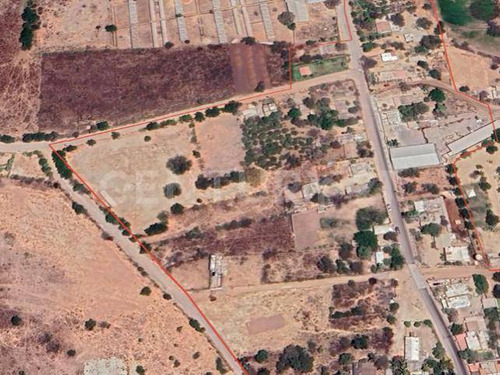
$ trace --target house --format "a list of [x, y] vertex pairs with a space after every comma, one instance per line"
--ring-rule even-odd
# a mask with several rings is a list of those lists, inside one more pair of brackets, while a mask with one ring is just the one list
[[405, 341], [404, 346], [404, 356], [407, 361], [419, 361], [420, 357], [420, 337], [406, 336], [404, 340]]
[[376, 22], [376, 29], [379, 34], [383, 34], [390, 33], [392, 30], [390, 22], [386, 20], [379, 20], [377, 21]]
[[387, 53], [382, 53], [381, 56], [381, 60], [384, 62], [391, 62], [396, 61], [398, 60], [398, 56], [394, 55], [391, 55], [393, 54], [389, 52]]
[[299, 67], [299, 74], [303, 77], [311, 76], [313, 74], [310, 67], [307, 65]]

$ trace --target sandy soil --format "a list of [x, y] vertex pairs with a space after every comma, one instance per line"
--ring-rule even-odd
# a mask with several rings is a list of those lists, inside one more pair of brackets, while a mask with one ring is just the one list
[[39, 159], [37, 155], [33, 154], [29, 156], [25, 154], [15, 154], [14, 160], [11, 171], [11, 175], [15, 175], [28, 177], [39, 178], [46, 178], [45, 174], [43, 173], [39, 164]]
[[[85, 362], [94, 359], [115, 357], [123, 359], [128, 366], [141, 364], [151, 373], [199, 374], [215, 370], [216, 353], [204, 336], [194, 331], [188, 324], [187, 318], [169, 301], [163, 299], [159, 291], [153, 287], [151, 296], [140, 296], [139, 291], [150, 282], [141, 276], [114, 245], [101, 239], [99, 230], [87, 218], [74, 214], [67, 199], [59, 191], [47, 188], [23, 187], [3, 180], [0, 189], [0, 209], [3, 218], [0, 224], [0, 283], [1, 287], [0, 296], [0, 373], [4, 374], [21, 371], [43, 375], [81, 373]], [[84, 330], [84, 323], [89, 317], [99, 322], [92, 331]], [[9, 320], [16, 314], [22, 318], [21, 326], [13, 326]], [[70, 348], [77, 351], [73, 358], [65, 355]], [[197, 360], [192, 357], [195, 352], [201, 352]], [[181, 363], [177, 367], [173, 364], [176, 359]]]
[[[493, 83], [496, 78], [500, 78], [500, 74], [497, 72], [490, 69], [490, 60], [467, 51], [462, 50], [452, 46], [448, 46], [447, 48], [453, 71], [454, 77], [457, 83], [457, 87], [465, 85], [470, 87], [473, 90], [483, 90]], [[474, 70], [470, 68], [474, 66]]]
[[43, 12], [41, 16], [42, 22], [42, 26], [37, 35], [38, 47], [45, 52], [90, 48], [94, 49], [99, 48], [111, 48], [114, 46], [113, 39], [113, 35], [104, 29], [106, 25], [114, 24], [112, 13], [112, 2], [107, 2], [95, 0], [87, 1], [83, 3], [77, 0], [42, 0], [37, 3], [43, 8]]
[[245, 152], [241, 143], [241, 138], [242, 134], [237, 117], [229, 114], [220, 116], [216, 119], [209, 119], [202, 123], [196, 126], [196, 133], [200, 148], [204, 165], [204, 170], [208, 173], [223, 174], [233, 170], [241, 170], [241, 163], [244, 160]]

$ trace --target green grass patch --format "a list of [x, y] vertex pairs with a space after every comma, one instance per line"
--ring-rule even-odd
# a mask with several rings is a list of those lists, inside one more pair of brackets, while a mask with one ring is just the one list
[[[294, 81], [301, 81], [325, 75], [345, 70], [348, 68], [348, 63], [349, 61], [347, 56], [344, 55], [328, 59], [320, 60], [315, 61], [308, 64], [303, 63], [293, 64], [292, 71], [292, 77]], [[312, 75], [303, 77], [299, 72], [299, 68], [307, 65], [311, 69]]]
[[468, 6], [469, 5], [467, 0], [438, 0], [438, 4], [442, 15], [443, 20], [451, 24], [463, 26], [472, 21], [469, 11]]

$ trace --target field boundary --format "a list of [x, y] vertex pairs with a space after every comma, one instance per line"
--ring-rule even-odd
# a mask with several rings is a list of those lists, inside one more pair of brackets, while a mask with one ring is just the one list
[[[60, 140], [49, 144], [51, 150], [89, 191], [94, 200], [106, 210], [131, 237], [139, 246], [141, 251], [148, 255], [152, 261], [158, 265], [162, 271], [183, 293], [186, 296], [203, 319], [205, 324], [211, 329], [231, 356], [239, 365], [244, 375], [250, 375], [243, 365], [198, 305], [191, 295], [169, 271], [165, 267], [162, 263], [134, 233], [130, 227], [126, 225], [113, 211], [109, 205], [104, 201], [71, 165], [61, 155], [55, 147], [57, 145], [71, 142], [93, 137], [100, 135], [127, 129], [139, 127], [146, 125], [152, 121], [160, 121], [175, 117], [193, 113], [193, 109], [146, 120], [141, 122], [126, 125], [106, 130], [69, 139]], [[447, 52], [446, 45], [435, 0], [430, 0], [443, 46], [450, 77], [454, 90], [461, 95], [469, 97], [488, 108], [494, 131], [495, 126], [491, 107], [486, 103], [480, 101], [476, 98], [461, 92], [457, 88], [453, 75], [449, 57]], [[245, 102], [259, 97], [291, 91], [293, 86], [291, 52], [296, 47], [292, 45], [289, 49], [289, 87], [253, 95], [238, 100]], [[345, 21], [347, 30], [349, 35], [347, 39], [340, 39], [340, 27], [338, 28], [339, 32], [339, 40], [332, 42], [318, 43], [318, 45], [328, 45], [349, 42], [353, 40], [352, 32], [346, 7], [348, 0], [343, 0], [343, 14]], [[455, 164], [458, 160], [452, 163], [461, 193], [465, 196], [457, 174]], [[474, 225], [474, 231], [478, 240], [481, 245], [481, 249], [484, 255], [485, 253], [478, 235], [476, 227]], [[200, 111], [211, 108], [215, 105], [213, 104], [196, 109]], [[484, 257], [488, 266], [487, 258]], [[468, 205], [466, 209], [470, 212]]]

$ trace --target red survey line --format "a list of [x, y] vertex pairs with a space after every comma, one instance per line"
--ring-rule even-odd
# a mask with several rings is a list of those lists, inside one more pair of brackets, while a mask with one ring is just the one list
[[[499, 269], [493, 269], [486, 254], [486, 252], [478, 230], [474, 222], [472, 212], [467, 202], [467, 197], [462, 186], [458, 173], [456, 163], [461, 159], [475, 152], [483, 149], [494, 143], [493, 141], [486, 144], [482, 144], [472, 150], [462, 153], [457, 159], [452, 162], [453, 171], [458, 184], [459, 189], [463, 197], [465, 203], [465, 207], [468, 213], [469, 219], [473, 228], [474, 238], [485, 262], [485, 263], [490, 271], [496, 271]], [[442, 29], [435, 0], [431, 0], [434, 16], [437, 22], [437, 25], [444, 50], [444, 53], [450, 76], [451, 81], [454, 89], [458, 94], [473, 100], [486, 108], [487, 108], [489, 116], [491, 121], [493, 137], [496, 142], [500, 142], [496, 133], [496, 127], [491, 107], [488, 103], [484, 102], [473, 96], [460, 91], [457, 87], [451, 63], [445, 41], [443, 28]]]
[[[157, 264], [164, 273], [182, 292], [188, 299], [203, 319], [205, 323], [211, 329], [227, 351], [238, 364], [245, 375], [250, 375], [240, 361], [190, 294], [166, 268], [162, 263], [136, 235], [132, 231], [131, 226], [127, 226], [113, 211], [109, 205], [104, 201], [84, 179], [57, 150], [54, 146], [57, 145], [76, 141], [131, 128], [143, 126], [153, 121], [160, 121], [175, 117], [193, 113], [193, 110], [188, 110], [172, 115], [162, 116], [137, 123], [131, 124], [73, 138], [60, 140], [49, 144], [49, 147], [73, 174], [88, 190], [94, 198], [119, 224], [131, 237], [150, 258], [153, 262]], [[241, 99], [241, 101], [248, 101], [260, 97], [285, 92], [292, 90], [293, 83], [292, 68], [292, 50], [296, 47], [292, 45], [289, 49], [289, 65], [288, 69], [289, 75], [289, 87], [269, 92], [265, 92]], [[339, 41], [335, 42], [318, 43], [318, 45], [326, 45], [352, 41], [352, 33], [346, 8], [347, 0], [343, 0], [343, 11], [349, 36], [348, 38], [343, 40], [339, 38]], [[215, 106], [213, 104], [197, 109], [201, 111]]]

